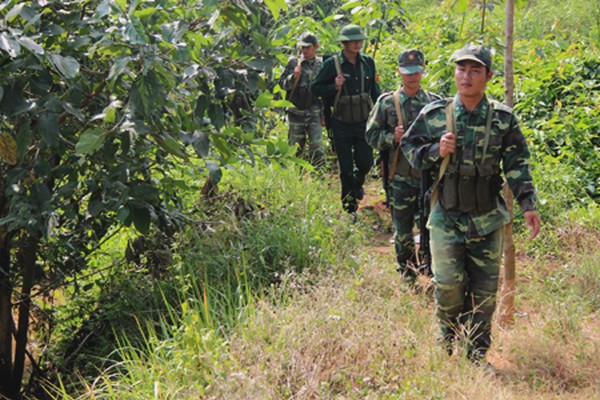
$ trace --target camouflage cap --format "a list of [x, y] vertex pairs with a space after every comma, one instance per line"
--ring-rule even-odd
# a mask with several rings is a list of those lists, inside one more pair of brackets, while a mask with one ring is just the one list
[[410, 49], [400, 53], [398, 59], [399, 69], [401, 74], [407, 74], [407, 75], [419, 73], [423, 71], [425, 66], [425, 62], [424, 55], [420, 50], [416, 49]]
[[483, 45], [467, 44], [461, 49], [453, 53], [451, 59], [455, 64], [461, 61], [470, 60], [476, 62], [482, 65], [491, 70], [492, 62], [492, 57], [490, 49]]
[[341, 29], [340, 34], [337, 40], [341, 42], [351, 41], [364, 40], [368, 39], [368, 38], [360, 26], [351, 24], [345, 26]]
[[299, 46], [311, 46], [311, 45], [315, 46], [318, 44], [318, 40], [317, 36], [309, 32], [306, 32], [302, 34], [302, 35], [299, 42], [298, 43]]

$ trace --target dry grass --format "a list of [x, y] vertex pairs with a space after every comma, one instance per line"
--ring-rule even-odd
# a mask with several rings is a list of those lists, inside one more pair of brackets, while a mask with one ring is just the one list
[[429, 295], [414, 293], [403, 286], [394, 271], [391, 254], [374, 254], [361, 260], [362, 269], [332, 276], [307, 290], [299, 279], [302, 295], [291, 295], [286, 304], [274, 305], [268, 301], [257, 305], [254, 314], [230, 341], [229, 350], [233, 363], [209, 390], [210, 398], [247, 399], [559, 399], [586, 399], [599, 398], [600, 392], [597, 376], [600, 366], [598, 323], [593, 314], [580, 321], [571, 330], [551, 329], [561, 315], [551, 308], [549, 318], [542, 313], [532, 313], [533, 317], [519, 319], [512, 328], [501, 330], [495, 326], [495, 344], [488, 357], [499, 369], [499, 376], [490, 376], [458, 357], [450, 358], [435, 345], [436, 330], [433, 301]]

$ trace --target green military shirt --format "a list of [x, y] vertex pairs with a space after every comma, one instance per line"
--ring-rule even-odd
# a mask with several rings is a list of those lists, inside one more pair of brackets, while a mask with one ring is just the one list
[[[345, 78], [345, 82], [342, 89], [344, 95], [356, 95], [361, 93], [361, 63], [364, 74], [364, 86], [365, 92], [370, 94], [374, 103], [382, 92], [376, 80], [376, 70], [374, 61], [369, 55], [358, 53], [358, 61], [355, 65], [351, 63], [344, 57], [343, 52], [338, 53], [340, 61], [340, 66]], [[313, 81], [311, 87], [312, 93], [322, 98], [327, 99], [332, 103], [336, 94], [335, 85], [335, 78], [338, 74], [336, 68], [334, 57], [332, 56], [325, 60]]]
[[[398, 123], [398, 117], [397, 115], [392, 92], [385, 93], [379, 97], [368, 119], [365, 136], [367, 141], [372, 147], [381, 151], [394, 147], [394, 130]], [[404, 91], [400, 91], [399, 100], [403, 113], [405, 130], [407, 130], [417, 117], [418, 114], [425, 105], [433, 101], [442, 99], [439, 95], [421, 89], [415, 96], [408, 96]]]
[[[524, 137], [512, 109], [498, 102], [493, 102], [493, 110], [490, 135], [484, 155], [487, 113], [492, 104], [485, 96], [473, 111], [465, 110], [457, 96], [456, 100], [453, 104], [456, 122], [457, 148], [453, 158], [459, 165], [472, 163], [479, 164], [483, 163], [496, 167], [498, 171], [502, 170], [516, 200], [523, 212], [536, 209], [536, 196], [530, 171], [530, 154]], [[440, 138], [447, 132], [446, 123], [446, 106], [453, 99], [445, 99], [426, 105], [401, 141], [402, 149], [411, 164], [418, 169], [433, 168], [436, 179], [441, 162], [439, 151]], [[481, 236], [491, 233], [509, 221], [509, 214], [505, 203], [498, 192], [497, 208], [485, 213], [471, 212], [467, 214], [445, 210], [438, 201], [432, 210], [428, 223], [428, 227], [438, 227], [443, 229], [448, 225], [463, 226], [467, 236]]]
[[294, 78], [294, 71], [298, 62], [298, 57], [291, 57], [288, 63], [278, 82], [282, 89], [287, 90], [286, 99], [291, 101], [299, 109], [304, 110], [321, 106], [320, 99], [309, 90], [313, 79], [316, 75], [322, 63], [322, 57], [316, 57], [310, 60], [304, 59], [301, 64], [302, 71], [297, 81]]

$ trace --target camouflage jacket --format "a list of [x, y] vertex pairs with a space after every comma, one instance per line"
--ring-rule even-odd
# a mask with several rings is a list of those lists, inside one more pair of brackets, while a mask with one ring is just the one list
[[[385, 160], [391, 168], [394, 163], [394, 158], [398, 157], [395, 169], [394, 174], [407, 178], [411, 177], [417, 179], [420, 175], [419, 171], [411, 168], [403, 153], [396, 154], [396, 149], [398, 145], [394, 142], [394, 130], [398, 123], [398, 118], [393, 96], [393, 92], [382, 94], [378, 99], [371, 112], [366, 125], [365, 138], [368, 143], [374, 148], [384, 153], [389, 150], [388, 155], [389, 159]], [[406, 131], [416, 118], [421, 109], [427, 104], [433, 101], [442, 99], [439, 95], [421, 89], [415, 96], [408, 96], [402, 89], [399, 93], [399, 101], [403, 116], [403, 124]]]
[[313, 79], [316, 75], [322, 64], [322, 57], [316, 57], [311, 60], [302, 60], [302, 71], [296, 84], [293, 74], [298, 62], [298, 57], [292, 57], [289, 60], [278, 82], [282, 89], [286, 90], [286, 99], [292, 102], [298, 109], [305, 110], [315, 107], [320, 107], [321, 103], [320, 99], [311, 93], [310, 88]]
[[[458, 98], [454, 105], [457, 141], [457, 150], [451, 157], [451, 162], [459, 165], [472, 163], [477, 165], [482, 164], [493, 166], [499, 175], [502, 171], [522, 211], [534, 210], [536, 206], [536, 196], [530, 171], [530, 154], [524, 137], [519, 127], [518, 121], [509, 107], [499, 102], [493, 102], [493, 112], [487, 150], [483, 155], [488, 109], [492, 104], [485, 96], [471, 113], [465, 109]], [[451, 98], [434, 102], [424, 107], [401, 141], [401, 148], [411, 164], [418, 169], [432, 168], [432, 173], [437, 177], [442, 159], [439, 155], [439, 142], [442, 135], [446, 133], [446, 104], [453, 102]], [[444, 228], [448, 224], [463, 224], [469, 236], [478, 236], [488, 234], [501, 227], [509, 221], [509, 215], [505, 202], [498, 192], [497, 206], [491, 211], [484, 213], [471, 212], [466, 215], [445, 210], [438, 201], [433, 208], [427, 226]], [[443, 185], [445, 176], [439, 184]]]
[[[393, 92], [389, 92], [381, 95], [374, 106], [367, 122], [365, 136], [368, 143], [374, 148], [380, 151], [386, 150], [395, 147], [394, 142], [394, 130], [398, 123], [398, 118], [393, 97]], [[430, 102], [442, 99], [439, 95], [421, 90], [414, 96], [410, 97], [406, 95], [404, 91], [400, 91], [399, 99], [405, 119], [404, 122], [405, 132], [410, 127], [423, 107]]]

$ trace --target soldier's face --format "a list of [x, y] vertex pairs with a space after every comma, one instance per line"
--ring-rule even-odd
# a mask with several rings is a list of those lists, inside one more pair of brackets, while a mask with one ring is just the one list
[[355, 40], [353, 41], [348, 41], [342, 42], [344, 47], [345, 52], [355, 53], [359, 53], [362, 48], [363, 44], [363, 40]]
[[316, 50], [318, 46], [312, 45], [308, 45], [310, 46], [301, 46], [300, 50], [302, 53], [304, 58], [308, 60], [313, 59], [315, 56]]
[[458, 92], [462, 96], [479, 96], [484, 93], [487, 82], [493, 76], [491, 71], [487, 72], [486, 67], [474, 61], [465, 60], [467, 61], [462, 61], [456, 64], [455, 69], [455, 80]]
[[417, 92], [420, 88], [420, 83], [424, 72], [419, 72], [412, 74], [401, 74], [404, 90], [409, 93]]

